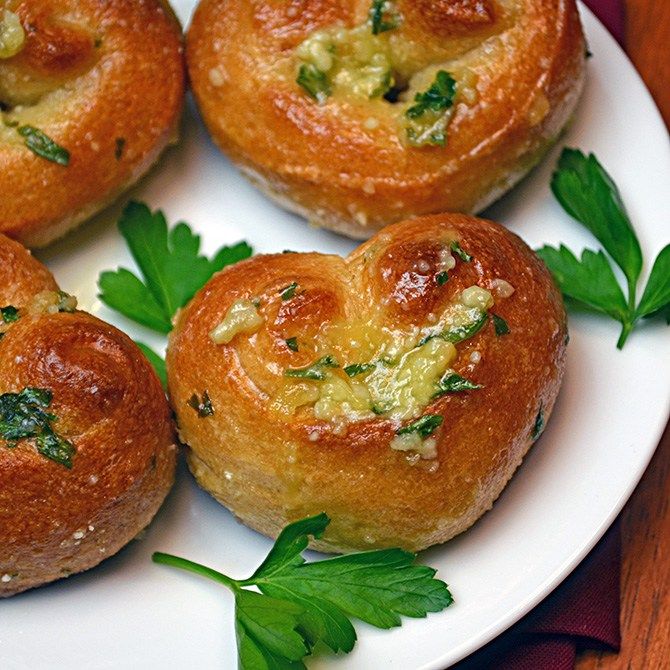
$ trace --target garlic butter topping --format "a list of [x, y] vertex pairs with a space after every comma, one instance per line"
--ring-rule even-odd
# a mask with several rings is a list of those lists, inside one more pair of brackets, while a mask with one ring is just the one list
[[[405, 19], [392, 1], [373, 0], [367, 20], [353, 27], [338, 24], [315, 31], [296, 47], [294, 54], [297, 84], [316, 102], [323, 105], [331, 97], [355, 104], [376, 101], [377, 110], [394, 119], [400, 136], [406, 144], [414, 147], [443, 146], [447, 143], [447, 128], [456, 110], [456, 103], [471, 105], [477, 101], [477, 75], [468, 67], [454, 67], [454, 73], [442, 69], [443, 64], [453, 62], [446, 53], [434, 54], [422, 39], [414, 40], [400, 29]], [[377, 128], [377, 122], [370, 126], [367, 118], [362, 124], [368, 131]]]
[[25, 33], [18, 16], [7, 9], [0, 10], [0, 59], [4, 59], [12, 57], [21, 51], [25, 42]]
[[256, 332], [263, 324], [263, 318], [258, 312], [256, 305], [249, 300], [237, 300], [231, 305], [223, 319], [210, 333], [211, 340], [216, 344], [229, 344], [237, 334], [242, 333], [250, 334]]
[[[305, 368], [285, 370], [285, 381], [272, 401], [273, 409], [289, 416], [300, 408], [311, 407], [315, 418], [331, 422], [344, 420], [350, 422], [381, 416], [399, 422], [420, 417], [424, 409], [440, 392], [440, 381], [446, 374], [453, 374], [452, 366], [458, 355], [456, 343], [472, 336], [486, 323], [488, 310], [495, 304], [491, 292], [479, 286], [474, 285], [462, 290], [440, 315], [433, 314], [423, 327], [413, 327], [397, 330], [382, 325], [381, 307], [370, 308], [366, 321], [355, 319], [328, 324], [322, 331], [323, 346], [329, 341], [343, 343], [348, 351], [349, 360], [339, 360], [333, 355], [326, 355]], [[455, 262], [450, 253], [440, 260], [438, 269], [444, 267], [453, 268]], [[415, 444], [416, 438], [398, 440], [398, 445]]]
[[[418, 252], [407, 260], [408, 270], [392, 277], [385, 265], [377, 270], [389, 287], [377, 298], [377, 304], [358, 305], [352, 314], [345, 310], [315, 323], [305, 319], [304, 310], [319, 310], [318, 304], [329, 295], [296, 280], [263, 295], [265, 317], [258, 313], [257, 303], [238, 299], [228, 310], [221, 322], [209, 335], [216, 344], [228, 344], [235, 336], [254, 334], [269, 318], [268, 333], [282, 342], [282, 364], [264, 365], [266, 372], [282, 376], [265, 382], [271, 411], [286, 417], [296, 415], [330, 423], [332, 434], [345, 435], [350, 423], [378, 418], [393, 422], [396, 434], [389, 444], [392, 449], [407, 452], [412, 463], [436, 458], [443, 415], [425, 413], [433, 401], [447, 393], [476, 392], [483, 385], [460, 375], [456, 370], [472, 369], [483, 357], [478, 350], [476, 362], [471, 351], [458, 366], [458, 343], [473, 337], [492, 319], [496, 336], [502, 336], [501, 316], [490, 312], [497, 298], [509, 297], [514, 289], [504, 280], [488, 280], [486, 287], [475, 284], [453, 290], [450, 276], [457, 264], [470, 264], [474, 259], [455, 239], [431, 241], [430, 252]], [[430, 300], [436, 300], [416, 316], [405, 317], [403, 309], [411, 300]], [[371, 263], [372, 256], [364, 256], [364, 264]], [[510, 332], [505, 322], [505, 334]]]

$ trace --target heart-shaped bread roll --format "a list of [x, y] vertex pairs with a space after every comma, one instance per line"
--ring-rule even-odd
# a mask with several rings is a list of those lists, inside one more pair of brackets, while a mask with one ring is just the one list
[[289, 253], [255, 257], [216, 274], [179, 315], [168, 346], [169, 391], [190, 467], [199, 483], [250, 527], [275, 537], [289, 521], [325, 511], [333, 520], [324, 537], [312, 546], [336, 551], [393, 546], [416, 550], [447, 540], [469, 527], [492, 505], [549, 418], [561, 382], [567, 339], [564, 306], [548, 270], [522, 240], [499, 225], [460, 214], [417, 218], [387, 227], [345, 259], [316, 253]]
[[146, 173], [176, 134], [184, 93], [184, 70], [180, 27], [166, 0], [7, 0], [0, 4], [0, 199], [0, 231], [32, 247], [46, 245], [103, 208]]
[[173, 484], [176, 459], [175, 437], [168, 404], [157, 377], [137, 347], [124, 333], [86, 313], [75, 310], [76, 300], [60, 291], [53, 277], [24, 247], [0, 234], [0, 598], [85, 570], [117, 552], [149, 524]]
[[584, 84], [585, 41], [574, 0], [200, 0], [187, 36], [187, 62], [195, 97], [214, 141], [257, 186], [284, 206], [321, 226], [364, 239], [386, 224], [413, 216], [445, 211], [478, 212], [511, 188], [537, 163], [571, 117]]

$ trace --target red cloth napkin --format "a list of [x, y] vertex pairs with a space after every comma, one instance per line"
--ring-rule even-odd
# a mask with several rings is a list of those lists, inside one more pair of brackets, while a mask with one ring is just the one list
[[[587, 557], [563, 583], [535, 609], [508, 631], [485, 647], [455, 666], [453, 670], [574, 670], [577, 651], [581, 649], [608, 649], [618, 652], [620, 645], [620, 531], [618, 521]], [[624, 14], [621, 0], [583, 0], [622, 45], [624, 33]]]
[[585, 4], [591, 9], [619, 43], [620, 45], [624, 46], [624, 8], [622, 0], [584, 0]]
[[482, 649], [455, 666], [454, 670], [573, 670], [577, 651], [581, 649], [607, 649], [618, 652], [620, 644], [619, 614], [620, 608], [620, 533], [618, 521], [573, 573], [544, 601], [511, 629]]

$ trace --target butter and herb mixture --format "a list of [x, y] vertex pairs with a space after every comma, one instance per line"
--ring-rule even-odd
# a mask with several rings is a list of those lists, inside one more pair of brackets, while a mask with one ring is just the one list
[[[70, 152], [58, 144], [40, 129], [28, 124], [22, 124], [11, 115], [5, 116], [1, 99], [2, 95], [0, 90], [0, 119], [8, 134], [11, 129], [15, 134], [12, 139], [22, 140], [25, 147], [39, 157], [62, 166], [68, 166], [70, 159]], [[17, 14], [5, 8], [0, 10], [0, 67], [3, 60], [9, 59], [20, 53], [24, 47], [26, 40], [25, 31]]]
[[0, 11], [0, 59], [6, 59], [12, 57], [20, 52], [25, 42], [25, 32], [18, 16], [13, 12], [5, 8]]
[[73, 467], [73, 458], [76, 452], [75, 445], [57, 433], [53, 425], [59, 418], [48, 411], [52, 401], [51, 391], [44, 389], [27, 387], [18, 393], [5, 393], [0, 396], [0, 440], [3, 440], [7, 448], [13, 449], [23, 440], [33, 440], [39, 454], [69, 469]]
[[[476, 96], [472, 72], [462, 72], [459, 82], [453, 73], [424, 61], [409, 44], [396, 34], [404, 19], [390, 0], [373, 0], [367, 20], [351, 29], [337, 25], [314, 32], [298, 46], [295, 52], [297, 72], [296, 81], [317, 103], [323, 104], [332, 96], [352, 102], [383, 100], [390, 105], [397, 102], [399, 132], [404, 141], [411, 146], [444, 146], [447, 141], [447, 127], [453, 115], [455, 103], [460, 100], [471, 104]], [[412, 98], [402, 94], [418, 72], [423, 86]]]
[[[383, 306], [371, 307], [365, 316], [358, 319], [331, 321], [323, 325], [318, 337], [306, 340], [299, 332], [284, 341], [289, 352], [298, 352], [303, 347], [317, 353], [309, 365], [285, 368], [277, 390], [271, 394], [270, 405], [272, 410], [287, 416], [308, 409], [316, 419], [329, 422], [336, 433], [344, 431], [348, 423], [378, 417], [394, 420], [399, 428], [390, 446], [394, 449], [411, 452], [414, 458], [433, 459], [436, 455], [436, 441], [432, 436], [442, 423], [441, 415], [421, 415], [430, 402], [443, 394], [478, 390], [480, 385], [457, 374], [453, 368], [458, 355], [457, 344], [473, 336], [492, 318], [498, 337], [510, 332], [502, 317], [489, 313], [495, 301], [491, 292], [474, 284], [462, 290], [443, 312], [423, 327], [395, 328], [385, 325]], [[229, 344], [237, 335], [250, 336], [262, 329], [264, 321], [258, 300], [240, 299], [232, 304], [221, 321], [209, 334], [216, 344]], [[444, 243], [434, 278], [436, 286], [444, 286], [457, 262], [469, 263], [473, 258], [456, 240]], [[277, 290], [277, 297], [283, 302], [292, 300], [304, 290], [296, 281]], [[514, 289], [506, 282], [498, 280], [502, 289], [495, 292], [500, 297], [509, 296]], [[342, 342], [347, 353], [343, 355]]]

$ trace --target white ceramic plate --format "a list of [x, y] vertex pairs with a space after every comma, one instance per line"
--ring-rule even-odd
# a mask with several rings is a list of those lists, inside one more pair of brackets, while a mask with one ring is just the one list
[[[615, 350], [618, 327], [606, 319], [572, 315], [567, 375], [556, 410], [543, 436], [492, 511], [462, 537], [421, 555], [452, 587], [457, 604], [424, 620], [406, 620], [401, 628], [386, 633], [358, 624], [359, 642], [351, 656], [310, 660], [310, 668], [437, 670], [459, 660], [511, 625], [543, 598], [577, 565], [614, 519], [644, 471], [667, 420], [670, 401], [670, 333], [662, 323], [645, 324], [631, 336], [623, 352]], [[0, 603], [0, 665], [5, 669], [235, 668], [232, 596], [217, 584], [149, 562], [152, 551], [164, 550], [216, 567], [233, 576], [247, 576], [266, 554], [271, 541], [236, 523], [230, 514], [197, 487], [183, 467], [175, 488], [146, 535], [92, 571]], [[670, 155], [667, 133], [648, 93], [621, 50], [591, 14], [583, 12], [593, 58], [589, 62], [588, 86], [576, 119], [563, 143], [595, 152], [618, 183], [640, 237], [647, 264], [670, 238], [666, 212], [670, 211]], [[355, 246], [349, 240], [307, 227], [305, 222], [276, 208], [248, 185], [213, 146], [190, 108], [181, 145], [169, 151], [158, 168], [132, 195], [165, 210], [172, 223], [184, 218], [202, 234], [207, 251], [245, 237], [260, 253], [291, 249], [346, 253]], [[103, 307], [95, 295], [98, 272], [131, 262], [114, 224], [120, 205], [42, 255], [65, 289], [79, 296], [81, 305], [137, 337], [160, 347], [158, 339]], [[539, 169], [490, 213], [532, 244], [564, 242], [575, 250], [596, 243], [561, 211], [548, 190], [549, 178], [558, 154], [558, 147]], [[192, 1], [175, 3], [186, 24]]]

